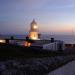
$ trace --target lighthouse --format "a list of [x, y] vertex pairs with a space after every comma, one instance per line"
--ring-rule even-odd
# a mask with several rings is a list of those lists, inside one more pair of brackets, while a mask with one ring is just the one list
[[39, 39], [38, 36], [38, 27], [36, 22], [34, 21], [36, 20], [33, 20], [30, 25], [29, 38], [32, 40], [38, 40]]

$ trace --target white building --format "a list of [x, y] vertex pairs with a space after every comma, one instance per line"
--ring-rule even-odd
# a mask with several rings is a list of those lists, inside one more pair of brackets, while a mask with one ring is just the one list
[[63, 47], [65, 47], [63, 42], [61, 41], [56, 41], [56, 42], [45, 44], [43, 45], [43, 49], [46, 49], [54, 51], [60, 50], [64, 50], [65, 48]]
[[31, 47], [40, 48], [44, 49], [45, 50], [49, 50], [53, 51], [64, 50], [65, 49], [64, 42], [62, 41], [57, 40], [53, 42], [52, 42], [49, 40], [36, 40], [38, 41], [34, 41], [36, 42], [32, 44]]

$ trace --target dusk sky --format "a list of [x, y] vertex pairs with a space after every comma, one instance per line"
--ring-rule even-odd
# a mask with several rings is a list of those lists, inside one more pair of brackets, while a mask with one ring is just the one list
[[28, 32], [29, 30], [30, 24], [33, 19], [35, 19], [39, 27], [39, 31], [42, 33], [48, 33], [53, 34], [51, 33], [58, 34], [70, 34], [72, 33], [72, 29], [75, 30], [75, 0], [0, 0], [0, 33], [3, 34], [24, 34]]

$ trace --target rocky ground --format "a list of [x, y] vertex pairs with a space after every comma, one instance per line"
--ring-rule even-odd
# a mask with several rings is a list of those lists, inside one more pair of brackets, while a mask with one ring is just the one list
[[73, 60], [74, 60], [74, 56], [56, 56], [54, 57], [49, 57], [39, 58], [35, 58], [21, 59], [14, 59], [10, 60], [0, 61], [0, 75], [45, 75], [51, 71], [69, 62]]

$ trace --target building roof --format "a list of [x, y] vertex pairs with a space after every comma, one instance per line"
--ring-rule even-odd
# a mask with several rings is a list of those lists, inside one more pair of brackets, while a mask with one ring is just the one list
[[31, 21], [31, 26], [33, 24], [37, 24], [34, 18], [32, 22]]
[[[52, 40], [36, 40], [33, 44], [32, 42], [32, 46], [43, 46], [43, 45], [52, 43], [54, 43], [50, 41]], [[64, 41], [56, 40], [53, 42], [60, 42], [60, 43]]]

